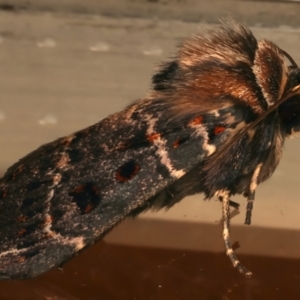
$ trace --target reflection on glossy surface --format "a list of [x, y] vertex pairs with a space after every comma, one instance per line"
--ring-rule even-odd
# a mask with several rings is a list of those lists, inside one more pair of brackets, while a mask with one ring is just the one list
[[[63, 266], [63, 271], [55, 269], [35, 279], [20, 281], [0, 281], [0, 299], [41, 299], [74, 300], [99, 299], [103, 300], [126, 299], [203, 299], [207, 300], [244, 299], [248, 300], [271, 299], [287, 299], [298, 299], [300, 292], [300, 260], [239, 255], [245, 265], [250, 266], [254, 274], [252, 279], [247, 279], [239, 274], [232, 268], [228, 259], [224, 253], [195, 252], [191, 251], [111, 245], [101, 241], [67, 263]], [[156, 232], [148, 231], [149, 239]]]

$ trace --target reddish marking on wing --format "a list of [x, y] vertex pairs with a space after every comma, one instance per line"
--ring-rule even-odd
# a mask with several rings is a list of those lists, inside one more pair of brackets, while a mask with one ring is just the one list
[[92, 189], [95, 195], [99, 195], [100, 194], [100, 190], [97, 186], [93, 185]]
[[80, 185], [76, 186], [72, 191], [71, 189], [70, 193], [78, 194], [83, 192], [85, 188], [85, 185]]
[[202, 124], [203, 122], [203, 116], [198, 116], [196, 117], [189, 122], [189, 124], [190, 126]]
[[173, 143], [172, 147], [175, 149], [182, 145], [184, 143], [188, 141], [189, 139], [189, 137], [187, 136], [185, 137], [183, 137], [175, 140]]
[[216, 126], [214, 129], [214, 134], [217, 135], [225, 131], [226, 129], [226, 127], [222, 126]]
[[23, 236], [27, 231], [27, 230], [23, 228], [23, 229], [20, 230], [17, 235], [19, 237]]
[[175, 140], [172, 146], [174, 147], [172, 148], [176, 148], [175, 149], [179, 147], [180, 145], [180, 140], [178, 139], [176, 140]]
[[17, 219], [18, 222], [25, 222], [27, 219], [27, 217], [23, 216], [19, 216]]
[[155, 142], [153, 141], [157, 139], [160, 138], [161, 135], [158, 133], [153, 133], [147, 136], [147, 140], [150, 142]]
[[19, 264], [20, 263], [24, 263], [26, 261], [26, 257], [25, 256], [22, 256], [18, 257]]
[[88, 204], [84, 210], [84, 214], [86, 214], [90, 212], [94, 207], [92, 204]]

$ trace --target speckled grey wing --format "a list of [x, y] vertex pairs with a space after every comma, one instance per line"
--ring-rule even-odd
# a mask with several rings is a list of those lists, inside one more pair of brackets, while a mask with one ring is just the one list
[[92, 244], [126, 216], [143, 206], [151, 199], [200, 164], [216, 150], [216, 145], [227, 139], [231, 130], [226, 130], [212, 137], [209, 127], [213, 129], [221, 119], [213, 114], [205, 116], [207, 124], [203, 124], [203, 116], [190, 116], [176, 127], [167, 123], [163, 113], [153, 115], [147, 111], [147, 104], [142, 106], [133, 106], [125, 111], [114, 115], [88, 128], [45, 145], [23, 158], [9, 169], [0, 182], [0, 274], [2, 278], [24, 278], [36, 276], [63, 262], [85, 247]]

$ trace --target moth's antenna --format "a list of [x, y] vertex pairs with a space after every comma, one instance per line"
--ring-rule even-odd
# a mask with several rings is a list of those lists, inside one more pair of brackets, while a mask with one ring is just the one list
[[289, 60], [293, 67], [298, 68], [298, 65], [297, 64], [291, 56], [285, 51], [281, 49], [280, 49], [283, 55], [286, 56], [287, 59]]

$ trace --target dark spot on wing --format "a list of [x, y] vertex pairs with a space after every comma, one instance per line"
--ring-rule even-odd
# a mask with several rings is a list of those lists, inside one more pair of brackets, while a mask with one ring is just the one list
[[45, 204], [44, 201], [42, 201], [36, 198], [32, 197], [28, 197], [24, 199], [20, 207], [20, 211], [22, 216], [29, 219], [39, 214], [44, 212], [44, 208]]
[[164, 178], [168, 178], [170, 176], [170, 172], [169, 171], [165, 165], [160, 163], [161, 162], [157, 161], [156, 172]]
[[32, 191], [40, 187], [41, 186], [49, 183], [49, 181], [45, 180], [38, 180], [36, 179], [32, 181], [27, 184], [26, 189], [28, 191]]
[[88, 130], [86, 129], [87, 130], [82, 130], [76, 133], [72, 139], [69, 143], [68, 146], [70, 146], [71, 149], [74, 146], [79, 144], [88, 134]]
[[23, 237], [28, 235], [38, 230], [42, 227], [43, 227], [43, 222], [39, 220], [36, 221], [25, 226], [18, 231], [17, 236], [19, 237]]
[[94, 183], [90, 182], [75, 186], [69, 193], [69, 194], [72, 198], [72, 200], [78, 207], [82, 215], [90, 212], [100, 203], [101, 199], [100, 190]]
[[66, 152], [68, 155], [71, 163], [76, 163], [82, 161], [84, 157], [84, 155], [80, 150], [76, 149], [69, 149], [67, 150], [66, 151]]
[[118, 169], [115, 177], [118, 182], [125, 182], [131, 179], [139, 172], [140, 168], [141, 167], [137, 164], [136, 164], [134, 160], [131, 160], [127, 162], [120, 167]]
[[31, 206], [36, 200], [37, 199], [33, 198], [28, 197], [24, 199], [21, 206], [21, 209], [27, 206]]

